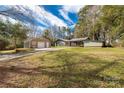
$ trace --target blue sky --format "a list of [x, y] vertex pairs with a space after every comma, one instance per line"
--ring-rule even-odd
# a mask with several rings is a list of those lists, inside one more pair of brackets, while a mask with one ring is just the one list
[[[9, 9], [13, 9], [14, 7], [15, 11], [11, 11], [7, 12], [12, 19], [16, 19], [26, 23], [27, 25], [29, 22], [29, 25], [31, 21], [35, 22], [36, 25], [41, 29], [43, 29], [54, 25], [61, 26], [71, 26], [75, 25], [78, 19], [78, 17], [77, 13], [79, 12], [80, 8], [84, 7], [79, 5], [78, 6], [74, 6], [60, 5], [45, 5], [33, 6], [35, 5], [29, 6], [25, 6], [21, 5], [11, 6], [3, 5], [5, 6], [0, 6], [0, 11], [1, 11]], [[30, 17], [32, 14], [33, 18]], [[15, 16], [16, 15], [18, 16]]]
[[[45, 10], [52, 13], [52, 14], [56, 16], [62, 20], [66, 23], [67, 23], [68, 26], [73, 25], [77, 22], [78, 18], [77, 12], [64, 11], [63, 8], [63, 6], [61, 5], [45, 5], [41, 7], [44, 7]], [[69, 20], [64, 18], [63, 15], [60, 14], [61, 11], [59, 10], [63, 10], [63, 12], [68, 12], [67, 17], [71, 19]], [[75, 7], [74, 5], [73, 7]], [[71, 20], [71, 21], [70, 22], [70, 20]]]

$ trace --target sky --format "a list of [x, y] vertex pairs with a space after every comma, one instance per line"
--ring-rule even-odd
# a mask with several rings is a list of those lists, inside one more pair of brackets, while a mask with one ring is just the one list
[[[31, 22], [36, 23], [34, 24], [38, 26], [37, 27], [42, 30], [51, 26], [57, 25], [58, 26], [67, 26], [71, 27], [71, 26], [75, 25], [78, 19], [78, 15], [77, 13], [79, 12], [80, 8], [84, 7], [80, 5], [76, 6], [59, 5], [45, 5], [33, 6], [35, 5], [30, 6], [18, 5], [13, 6], [1, 5], [0, 8], [0, 13], [1, 11], [5, 11], [4, 15], [5, 14], [9, 15], [9, 17], [13, 19], [11, 22], [14, 22], [13, 18], [14, 19], [19, 20], [27, 24], [30, 24]], [[8, 10], [10, 11], [7, 11]]]
[[77, 14], [79, 10], [82, 6], [69, 6], [55, 5], [45, 5], [47, 6], [42, 6], [45, 10], [51, 13], [55, 16], [57, 16], [59, 19], [64, 21], [64, 24], [65, 22], [68, 26], [73, 25], [77, 22], [78, 16]]

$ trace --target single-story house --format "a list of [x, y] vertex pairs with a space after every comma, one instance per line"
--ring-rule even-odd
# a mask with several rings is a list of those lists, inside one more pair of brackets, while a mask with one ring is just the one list
[[50, 40], [49, 40], [45, 38], [31, 38], [33, 39], [28, 39], [24, 41], [24, 48], [47, 48], [51, 47], [51, 43]]
[[68, 40], [64, 39], [58, 39], [56, 43], [57, 46], [61, 46], [59, 45], [64, 46], [76, 46], [89, 47], [102, 47], [103, 46], [103, 42], [99, 41], [92, 41], [88, 39], [90, 38], [86, 37], [84, 38], [76, 38]]

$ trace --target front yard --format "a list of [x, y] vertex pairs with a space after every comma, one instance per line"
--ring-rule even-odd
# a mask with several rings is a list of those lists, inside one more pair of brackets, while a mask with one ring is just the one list
[[0, 87], [124, 87], [124, 49], [122, 48], [83, 48], [79, 47], [81, 48], [69, 48], [61, 50], [48, 52], [43, 52], [32, 55], [7, 62], [0, 62]]

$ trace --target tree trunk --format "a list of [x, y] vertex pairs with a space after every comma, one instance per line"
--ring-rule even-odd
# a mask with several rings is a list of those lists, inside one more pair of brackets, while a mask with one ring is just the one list
[[112, 47], [112, 40], [113, 39], [109, 38], [108, 47]]

